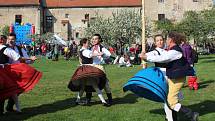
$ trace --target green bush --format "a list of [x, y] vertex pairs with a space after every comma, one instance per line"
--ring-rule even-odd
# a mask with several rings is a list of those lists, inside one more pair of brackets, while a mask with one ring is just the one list
[[1, 31], [0, 32], [4, 35], [8, 36], [9, 34], [9, 27], [10, 26], [6, 25], [0, 29]]

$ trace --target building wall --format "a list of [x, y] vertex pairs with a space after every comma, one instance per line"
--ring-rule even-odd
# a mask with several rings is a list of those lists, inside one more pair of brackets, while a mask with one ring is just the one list
[[[69, 30], [68, 30], [71, 35], [67, 34], [72, 37], [76, 38], [75, 32], [79, 32], [79, 35], [82, 36], [81, 31], [83, 31], [79, 28], [87, 27], [87, 24], [82, 22], [83, 19], [85, 14], [89, 14], [90, 18], [95, 16], [96, 13], [105, 17], [108, 17], [112, 15], [112, 12], [124, 9], [128, 10], [129, 9], [138, 10], [142, 9], [140, 7], [136, 7], [130, 8], [125, 7], [121, 8], [57, 8], [47, 9], [47, 11], [49, 11], [47, 15], [53, 15], [55, 20], [54, 25], [54, 32], [62, 35], [65, 31], [65, 29], [62, 30], [62, 20], [69, 20], [70, 25], [71, 25]], [[158, 0], [146, 0], [145, 3], [145, 14], [148, 21], [151, 22], [158, 20], [158, 14], [165, 14], [165, 18], [167, 18], [176, 22], [181, 20], [185, 11], [192, 10], [198, 11], [211, 8], [213, 4], [212, 0], [198, 0], [198, 2], [193, 2], [193, 0], [166, 0], [162, 3], [158, 3]], [[64, 40], [71, 37], [63, 36]], [[67, 14], [70, 16], [67, 18], [65, 18], [65, 14]]]
[[213, 1], [211, 0], [196, 0], [199, 2], [193, 2], [193, 0], [162, 0], [164, 1], [163, 3], [159, 3], [158, 0], [152, 0], [154, 1], [148, 0], [146, 0], [145, 3], [145, 5], [146, 17], [150, 19], [151, 20], [158, 20], [158, 14], [165, 14], [165, 17], [171, 20], [176, 21], [180, 21], [183, 17], [184, 12], [191, 10], [198, 11], [205, 10], [203, 9], [208, 9], [212, 8], [213, 4]]
[[[30, 7], [0, 7], [0, 27], [4, 26], [5, 25], [10, 25], [15, 22], [15, 15], [22, 15], [22, 22], [27, 23], [31, 23], [35, 25], [36, 27], [36, 33], [41, 33], [43, 29], [43, 25], [41, 20], [45, 20], [46, 19], [42, 17], [48, 16], [52, 16], [54, 17], [53, 26], [53, 32], [56, 33], [62, 34], [63, 38], [66, 40], [71, 38], [72, 37], [76, 38], [77, 33], [79, 33], [79, 37], [82, 37], [83, 29], [81, 28], [86, 27], [87, 27], [87, 23], [83, 22], [85, 15], [85, 14], [89, 14], [89, 18], [95, 17], [96, 13], [97, 13], [104, 16], [104, 17], [108, 17], [112, 15], [112, 12], [124, 9], [129, 10], [127, 9], [139, 10], [142, 8], [140, 7], [124, 7], [118, 8], [114, 7], [114, 8], [109, 7], [99, 8], [45, 8], [45, 16], [42, 15], [42, 10], [38, 7], [32, 6], [28, 6]], [[199, 2], [193, 2], [193, 0], [166, 0], [162, 3], [158, 3], [158, 0], [145, 0], [145, 11], [146, 17], [149, 22], [153, 22], [154, 20], [158, 20], [158, 14], [165, 14], [165, 17], [174, 21], [180, 21], [183, 17], [184, 12], [190, 10], [194, 10], [198, 11], [211, 8], [213, 4], [212, 0], [196, 0]], [[65, 20], [69, 21], [68, 25], [64, 26], [62, 25], [64, 25], [62, 21], [66, 21]], [[68, 18], [65, 17], [66, 14], [68, 14]]]
[[30, 7], [0, 7], [0, 27], [2, 27], [6, 25], [10, 26], [11, 24], [15, 23], [15, 15], [22, 15], [22, 23], [27, 23], [34, 24], [35, 26], [36, 33], [40, 34], [40, 30], [41, 26], [40, 23], [41, 23], [40, 19], [41, 17], [40, 10], [38, 10], [38, 7], [32, 7], [28, 6]]
[[[75, 38], [76, 40], [76, 32], [79, 32], [80, 38], [82, 35], [80, 27], [81, 28], [87, 27], [87, 23], [85, 22], [84, 24], [83, 20], [85, 19], [85, 14], [89, 14], [89, 18], [92, 18], [96, 16], [96, 14], [102, 15], [103, 16], [107, 18], [111, 16], [113, 12], [116, 12], [123, 9], [130, 10], [140, 10], [140, 6], [138, 9], [138, 7], [136, 8], [59, 8], [47, 9], [46, 15], [48, 16], [52, 15], [54, 18], [54, 33], [59, 33], [57, 34], [63, 35], [64, 31], [63, 32], [61, 26], [63, 26], [63, 25], [62, 21], [67, 20], [69, 21], [70, 27], [67, 28], [70, 28], [69, 33], [71, 33], [71, 36]], [[64, 36], [62, 37], [67, 40], [68, 37]], [[66, 14], [68, 14], [68, 18], [65, 17]]]

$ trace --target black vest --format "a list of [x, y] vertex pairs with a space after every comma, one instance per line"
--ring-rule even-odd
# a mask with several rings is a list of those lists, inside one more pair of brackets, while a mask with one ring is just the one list
[[0, 64], [5, 64], [9, 62], [9, 57], [3, 53], [4, 51], [7, 47], [5, 47], [1, 49], [0, 52]]
[[21, 57], [23, 57], [22, 48], [20, 46], [16, 46]]
[[[159, 63], [155, 62], [154, 65], [155, 63], [155, 67], [164, 68], [166, 68], [167, 64], [165, 63]], [[159, 51], [155, 49], [153, 50], [157, 51], [158, 55], [161, 55]]]
[[[173, 79], [175, 79], [188, 76], [192, 76], [194, 75], [194, 71], [193, 69], [186, 60], [183, 56], [181, 58], [168, 63], [167, 64], [166, 68], [167, 70], [167, 74], [168, 78]], [[183, 53], [181, 48], [177, 45], [173, 47], [169, 50], [175, 50], [180, 52]]]
[[84, 64], [93, 64], [93, 58], [88, 58], [82, 55], [84, 54], [82, 52], [85, 50], [81, 50], [80, 53], [80, 57], [83, 65]]

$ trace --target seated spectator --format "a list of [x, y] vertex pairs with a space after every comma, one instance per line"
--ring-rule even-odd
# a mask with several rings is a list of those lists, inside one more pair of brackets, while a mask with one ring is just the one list
[[121, 58], [120, 56], [119, 63], [119, 67], [125, 67], [123, 66], [127, 67], [131, 67], [133, 65], [131, 65], [129, 56], [126, 54], [124, 54]]

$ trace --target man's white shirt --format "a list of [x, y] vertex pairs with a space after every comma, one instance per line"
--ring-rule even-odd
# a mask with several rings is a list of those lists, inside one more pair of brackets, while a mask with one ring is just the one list
[[90, 58], [92, 58], [92, 51], [86, 48], [83, 47], [79, 50], [82, 51], [82, 55], [85, 57]]
[[[167, 51], [161, 48], [155, 48], [157, 49], [150, 52], [146, 53], [147, 58], [145, 59], [150, 62], [166, 63], [179, 59], [183, 56], [181, 52], [175, 50], [171, 50]], [[157, 50], [160, 52], [160, 56], [158, 53], [156, 50]]]
[[[19, 61], [17, 60], [21, 57], [20, 56], [17, 52], [12, 49], [8, 47], [4, 50], [3, 54], [4, 54], [10, 58], [8, 59], [15, 62], [16, 61]], [[0, 45], [0, 50], [5, 47], [7, 46], [4, 45]]]
[[[21, 49], [22, 53], [24, 58], [29, 58], [29, 57], [26, 51], [22, 48]], [[9, 59], [9, 62], [13, 64], [16, 63], [20, 63], [20, 61], [15, 61], [11, 59]], [[14, 49], [16, 53], [19, 53], [19, 51], [17, 47], [15, 45]], [[26, 63], [29, 64], [31, 63], [31, 60], [26, 60]]]

